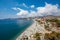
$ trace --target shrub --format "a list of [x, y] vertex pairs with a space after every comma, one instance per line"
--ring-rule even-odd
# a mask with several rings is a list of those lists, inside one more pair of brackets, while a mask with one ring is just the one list
[[39, 34], [38, 32], [34, 34], [34, 38], [36, 38], [36, 40], [41, 40], [40, 37], [40, 32]]
[[47, 22], [56, 22], [57, 23], [57, 27], [60, 27], [60, 20], [59, 20], [55, 18], [53, 19], [47, 19]]
[[53, 32], [49, 34], [50, 33], [45, 33], [45, 37], [44, 35], [45, 40], [60, 40], [60, 33], [53, 31]]
[[53, 19], [47, 19], [48, 22], [57, 22], [59, 20], [55, 18]]
[[28, 40], [28, 37], [27, 36], [23, 36], [21, 40]]
[[51, 30], [51, 27], [50, 29], [48, 25], [45, 25], [45, 29], [49, 31]]

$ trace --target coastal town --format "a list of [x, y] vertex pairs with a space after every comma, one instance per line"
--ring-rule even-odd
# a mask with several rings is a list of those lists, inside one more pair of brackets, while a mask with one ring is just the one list
[[20, 34], [20, 36], [18, 36], [16, 40], [60, 40], [60, 16], [43, 16], [45, 17], [37, 18], [33, 19], [34, 22], [31, 26], [30, 24], [30, 28], [29, 26], [25, 31]]

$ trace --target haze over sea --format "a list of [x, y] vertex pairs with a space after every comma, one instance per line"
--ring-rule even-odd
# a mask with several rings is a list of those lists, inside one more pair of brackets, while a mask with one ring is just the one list
[[15, 38], [19, 36], [27, 27], [30, 27], [28, 26], [32, 24], [32, 20], [12, 20], [8, 19], [6, 20], [0, 20], [0, 40], [15, 40]]

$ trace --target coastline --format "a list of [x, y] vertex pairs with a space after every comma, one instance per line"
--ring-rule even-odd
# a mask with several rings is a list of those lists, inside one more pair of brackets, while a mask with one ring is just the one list
[[35, 25], [35, 24], [34, 20], [33, 23], [24, 31], [15, 39], [18, 40], [21, 38], [22, 38], [23, 34], [27, 32], [25, 31], [29, 31], [27, 30], [30, 29], [31, 26]]
[[49, 31], [46, 31], [43, 25], [39, 25], [35, 20], [33, 20], [34, 22], [23, 32], [15, 39], [17, 40], [21, 40], [21, 38], [25, 35], [28, 37], [32, 36], [30, 35], [37, 33], [35, 32], [39, 32], [43, 34], [47, 33]]

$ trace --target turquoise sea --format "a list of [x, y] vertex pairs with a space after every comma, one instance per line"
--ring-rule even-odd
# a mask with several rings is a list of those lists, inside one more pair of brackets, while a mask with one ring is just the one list
[[19, 36], [22, 32], [32, 24], [32, 20], [14, 20], [7, 19], [3, 20], [0, 20], [0, 40], [15, 40], [15, 38]]

